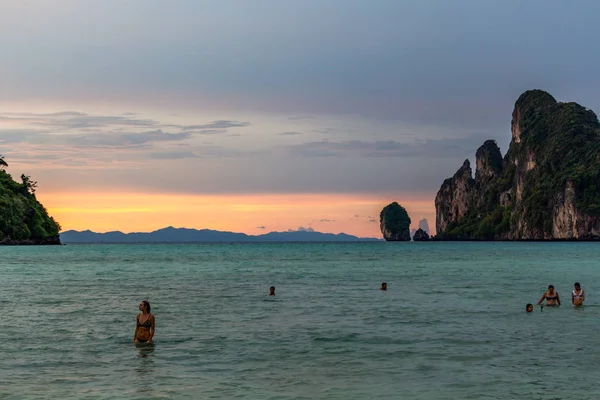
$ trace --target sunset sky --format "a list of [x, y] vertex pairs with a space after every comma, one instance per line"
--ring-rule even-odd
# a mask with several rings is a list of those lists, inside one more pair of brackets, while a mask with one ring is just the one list
[[598, 112], [600, 108], [600, 53], [598, 49], [600, 3], [596, 0], [563, 1], [399, 0], [126, 0], [9, 0], [0, 2], [0, 148], [15, 179], [25, 172], [38, 182], [38, 198], [66, 230], [148, 231], [168, 226], [228, 230], [253, 234], [311, 228], [318, 231], [379, 237], [379, 210], [394, 200], [407, 207], [415, 228], [422, 217], [435, 227], [434, 197], [439, 188], [486, 139], [496, 139], [504, 154], [509, 143], [511, 113], [515, 100], [525, 89], [545, 89], [560, 101], [575, 101]]

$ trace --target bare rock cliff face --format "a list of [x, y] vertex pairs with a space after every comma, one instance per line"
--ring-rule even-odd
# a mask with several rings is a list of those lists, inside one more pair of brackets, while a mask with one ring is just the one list
[[467, 160], [453, 177], [445, 180], [437, 194], [435, 201], [437, 240], [600, 240], [600, 134], [600, 122], [593, 112], [575, 103], [559, 103], [549, 94], [540, 90], [531, 90], [522, 94], [516, 102], [511, 121], [512, 140], [506, 155], [502, 157], [500, 150], [494, 141], [488, 140], [477, 150], [475, 178], [471, 179], [471, 170]]
[[475, 186], [469, 160], [465, 160], [461, 168], [455, 173], [453, 177], [445, 180], [437, 194], [435, 199], [436, 215], [436, 232], [441, 232], [445, 231], [449, 224], [458, 222], [466, 213], [470, 209], [473, 197]]

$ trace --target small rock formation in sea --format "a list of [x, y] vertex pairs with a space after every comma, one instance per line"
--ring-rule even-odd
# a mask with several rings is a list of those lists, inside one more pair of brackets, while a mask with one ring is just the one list
[[30, 176], [21, 175], [21, 183], [14, 181], [4, 168], [9, 166], [1, 155], [0, 158], [0, 245], [33, 245], [50, 244], [57, 245], [61, 244], [59, 235], [60, 225], [49, 215], [43, 205], [38, 202], [35, 195], [37, 182], [31, 180]]
[[420, 227], [415, 233], [413, 237], [413, 241], [426, 241], [430, 240], [429, 234], [422, 229]]
[[410, 230], [410, 225], [411, 221], [405, 209], [395, 201], [382, 209], [380, 216], [380, 228], [383, 236], [386, 241], [411, 241]]
[[467, 159], [454, 175], [443, 182], [435, 198], [436, 216], [436, 240], [600, 240], [600, 133], [600, 123], [594, 112], [576, 103], [559, 103], [549, 94], [541, 90], [530, 90], [523, 93], [515, 103], [511, 124], [512, 138], [508, 151], [503, 157], [495, 141], [487, 140], [476, 152], [476, 171], [473, 179], [470, 163]]

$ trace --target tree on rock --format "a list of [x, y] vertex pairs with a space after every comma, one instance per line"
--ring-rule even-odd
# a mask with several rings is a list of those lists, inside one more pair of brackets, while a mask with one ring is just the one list
[[410, 229], [411, 220], [406, 210], [396, 202], [393, 202], [382, 209], [380, 216], [380, 228], [383, 236], [386, 241], [411, 241], [410, 233]]

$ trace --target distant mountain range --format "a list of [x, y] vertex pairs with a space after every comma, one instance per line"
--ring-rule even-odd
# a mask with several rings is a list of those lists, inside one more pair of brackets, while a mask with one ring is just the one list
[[168, 227], [151, 232], [136, 232], [127, 234], [117, 231], [102, 233], [93, 232], [89, 230], [83, 231], [70, 230], [60, 233], [60, 239], [63, 244], [74, 243], [157, 243], [224, 242], [347, 242], [370, 241], [379, 241], [383, 239], [371, 238], [362, 238], [342, 233], [338, 234], [324, 233], [307, 230], [276, 232], [272, 232], [260, 235], [249, 235], [242, 233], [220, 231], [205, 229], [200, 230], [183, 228]]

